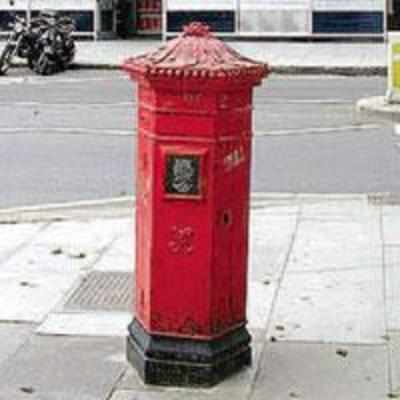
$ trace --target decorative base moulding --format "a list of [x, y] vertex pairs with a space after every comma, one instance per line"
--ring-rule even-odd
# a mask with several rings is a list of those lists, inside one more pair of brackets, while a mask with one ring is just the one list
[[129, 335], [127, 339], [127, 359], [136, 369], [139, 375], [146, 384], [172, 386], [201, 387], [209, 387], [218, 383], [228, 376], [251, 364], [251, 351], [250, 344], [251, 338], [247, 330], [244, 326], [220, 338], [207, 340], [209, 341], [177, 338], [151, 335], [146, 332], [139, 322], [135, 319], [129, 326]]

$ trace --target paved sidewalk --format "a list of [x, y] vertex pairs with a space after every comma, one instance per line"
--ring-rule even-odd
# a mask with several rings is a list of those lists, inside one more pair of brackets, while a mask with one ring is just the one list
[[[351, 43], [329, 42], [285, 42], [263, 41], [228, 41], [229, 44], [244, 55], [269, 63], [275, 72], [296, 73], [327, 73], [360, 74], [384, 74], [386, 70], [386, 45], [382, 43]], [[77, 64], [89, 66], [96, 65], [106, 67], [119, 66], [127, 57], [145, 52], [161, 45], [161, 41], [133, 40], [125, 41], [78, 42]]]
[[[377, 42], [308, 42], [254, 41], [227, 41], [230, 45], [245, 55], [269, 63], [275, 72], [294, 73], [337, 73], [351, 75], [362, 74], [366, 75], [378, 74], [382, 75], [386, 74], [386, 44]], [[118, 68], [124, 60], [130, 56], [137, 55], [151, 50], [161, 45], [161, 41], [153, 40], [137, 40], [93, 41], [81, 41], [77, 43], [77, 49], [76, 66], [81, 67], [112, 68]], [[1, 50], [5, 42], [0, 42], [0, 50]]]
[[134, 256], [132, 244], [133, 218], [129, 200], [111, 204], [110, 210], [104, 203], [90, 213], [76, 212], [70, 208], [53, 207], [46, 211], [30, 208], [19, 214], [16, 210], [0, 212], [0, 400], [124, 400], [237, 399], [378, 400], [400, 397], [400, 229], [400, 199], [358, 195], [318, 196], [274, 195], [257, 195], [252, 204], [248, 318], [253, 339], [254, 365], [210, 390], [169, 389], [143, 386], [136, 374], [125, 361], [124, 340], [127, 324], [131, 319], [130, 310]]

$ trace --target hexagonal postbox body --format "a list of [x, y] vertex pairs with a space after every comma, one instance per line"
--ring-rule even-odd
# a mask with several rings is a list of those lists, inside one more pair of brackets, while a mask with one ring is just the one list
[[249, 196], [252, 124], [252, 90], [269, 72], [267, 65], [255, 62], [241, 56], [213, 36], [205, 25], [194, 23], [186, 27], [183, 34], [152, 54], [128, 60], [123, 66], [138, 83], [138, 135], [136, 241], [136, 287], [135, 318], [129, 329], [128, 346], [128, 358], [135, 365], [143, 379], [148, 383], [182, 385], [211, 385], [242, 366], [251, 363], [250, 337], [246, 329], [246, 308]]

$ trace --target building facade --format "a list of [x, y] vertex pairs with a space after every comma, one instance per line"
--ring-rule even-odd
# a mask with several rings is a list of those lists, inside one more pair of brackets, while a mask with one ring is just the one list
[[195, 20], [207, 23], [222, 36], [249, 37], [345, 37], [354, 36], [383, 37], [387, 29], [400, 29], [400, 0], [28, 0], [0, 0], [0, 31], [6, 31], [11, 18], [10, 13], [15, 12], [22, 14], [30, 7], [33, 15], [43, 8], [60, 10], [70, 15], [76, 20], [78, 33], [97, 38], [112, 35], [122, 37], [154, 35], [172, 36], [181, 30], [183, 25]]
[[172, 33], [180, 30], [181, 25], [191, 20], [204, 20], [210, 23], [214, 30], [223, 34], [239, 36], [283, 36], [300, 37], [366, 35], [370, 36], [381, 35], [386, 31], [385, 22], [386, 4], [385, 0], [209, 0], [205, 2], [201, 0], [166, 0], [167, 13], [166, 20], [166, 32]]
[[14, 20], [13, 15], [15, 14], [27, 18], [34, 17], [42, 10], [47, 9], [59, 11], [73, 18], [75, 22], [77, 33], [81, 36], [86, 36], [95, 38], [111, 36], [115, 33], [116, 27], [116, 17], [115, 4], [114, 0], [0, 0], [0, 33], [6, 34], [10, 28], [10, 23]]

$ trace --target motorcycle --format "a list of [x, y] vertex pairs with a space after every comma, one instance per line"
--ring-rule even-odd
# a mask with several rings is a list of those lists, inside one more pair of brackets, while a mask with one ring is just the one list
[[68, 17], [60, 17], [55, 13], [47, 13], [44, 18], [46, 28], [39, 37], [35, 54], [35, 56], [32, 61], [33, 69], [36, 73], [43, 75], [48, 75], [65, 70], [69, 67], [73, 60], [75, 55], [75, 43], [72, 37], [72, 33], [74, 30], [74, 25], [72, 19]]
[[41, 75], [48, 75], [68, 68], [74, 59], [75, 53], [75, 43], [72, 37], [72, 33], [74, 29], [74, 24], [70, 17], [59, 17], [56, 13], [48, 12], [43, 12], [37, 18], [33, 18], [28, 26], [26, 20], [15, 15], [15, 23], [11, 25], [13, 29], [9, 37], [6, 45], [0, 57], [0, 75], [5, 75], [12, 64], [12, 59], [16, 56], [27, 60], [29, 68]]
[[73, 61], [75, 56], [76, 50], [75, 42], [72, 36], [73, 31], [75, 30], [75, 26], [73, 20], [68, 17], [64, 17], [59, 19], [58, 24], [58, 30], [59, 34], [62, 39], [59, 53], [59, 57], [61, 61], [61, 68], [66, 69], [70, 66]]
[[12, 64], [12, 61], [15, 56], [22, 58], [27, 59], [30, 66], [32, 66], [32, 59], [34, 51], [35, 43], [39, 34], [38, 27], [34, 24], [30, 26], [26, 23], [25, 19], [15, 15], [15, 23], [10, 25], [13, 29], [8, 39], [5, 47], [0, 57], [0, 75], [6, 74]]

